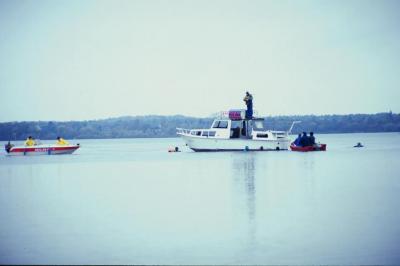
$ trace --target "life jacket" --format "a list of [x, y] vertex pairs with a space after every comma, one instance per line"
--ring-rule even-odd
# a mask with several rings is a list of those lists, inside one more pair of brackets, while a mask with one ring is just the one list
[[57, 145], [69, 145], [68, 141], [67, 141], [62, 138], [61, 138], [57, 141]]
[[32, 139], [28, 139], [25, 141], [25, 145], [28, 146], [34, 146], [35, 145], [35, 141]]

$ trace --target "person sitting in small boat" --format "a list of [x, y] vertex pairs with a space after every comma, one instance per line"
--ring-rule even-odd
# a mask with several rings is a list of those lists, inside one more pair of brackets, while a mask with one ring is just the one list
[[56, 144], [61, 146], [65, 145], [69, 145], [69, 142], [60, 137], [57, 137], [57, 141]]
[[253, 117], [253, 97], [247, 90], [246, 95], [243, 100], [245, 101], [247, 107], [246, 114], [246, 118], [248, 119], [252, 119]]
[[309, 146], [313, 146], [315, 149], [319, 149], [321, 148], [321, 144], [315, 142], [315, 140], [314, 133], [312, 132], [310, 132], [309, 141]]
[[303, 132], [303, 135], [300, 140], [300, 146], [303, 147], [310, 146], [310, 144], [309, 139], [306, 132]]
[[298, 134], [298, 136], [294, 142], [293, 142], [295, 146], [300, 146], [301, 134]]
[[364, 147], [359, 141], [357, 144], [358, 145], [353, 146], [357, 148]]
[[314, 138], [313, 132], [310, 132], [309, 141], [309, 146], [315, 146], [316, 145], [315, 140], [315, 136]]
[[29, 136], [25, 142], [25, 146], [32, 146], [36, 145], [36, 143], [34, 139], [33, 140], [32, 136]]

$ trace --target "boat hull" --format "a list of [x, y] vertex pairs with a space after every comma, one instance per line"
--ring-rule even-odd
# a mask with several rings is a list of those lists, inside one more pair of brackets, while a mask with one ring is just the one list
[[18, 146], [12, 147], [8, 153], [8, 155], [15, 156], [19, 156], [46, 155], [52, 155], [67, 154], [71, 154], [75, 151], [81, 146], [77, 145], [69, 145], [65, 146], [49, 145], [38, 145], [36, 146], [29, 147], [23, 146]]
[[290, 146], [290, 149], [293, 151], [303, 152], [320, 151], [326, 151], [326, 144], [319, 144], [319, 146], [309, 146], [303, 147], [297, 146], [292, 143]]
[[227, 139], [205, 138], [201, 138], [189, 136], [182, 136], [183, 139], [188, 147], [193, 150], [197, 152], [205, 152], [228, 151], [257, 151], [288, 150], [290, 142], [289, 139], [273, 140], [264, 140], [242, 139]]

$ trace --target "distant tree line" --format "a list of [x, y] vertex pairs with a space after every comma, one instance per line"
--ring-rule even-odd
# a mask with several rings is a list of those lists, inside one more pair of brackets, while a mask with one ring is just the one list
[[313, 131], [317, 133], [358, 133], [381, 132], [400, 132], [400, 114], [393, 114], [391, 111], [386, 113], [368, 114], [331, 115], [321, 115], [283, 116], [266, 117], [266, 122], [269, 128], [283, 130], [287, 129], [291, 125], [292, 121], [301, 121], [301, 123], [295, 125], [293, 129], [293, 133], [305, 131], [308, 132]]
[[[67, 139], [134, 138], [176, 137], [176, 128], [208, 128], [212, 122], [214, 118], [202, 118], [188, 117], [179, 115], [171, 116], [152, 116], [138, 116], [114, 118], [99, 120], [62, 122], [52, 121], [22, 122], [10, 122], [0, 123], [0, 140], [23, 140], [30, 135], [37, 139], [55, 139], [58, 135]], [[265, 127], [269, 129], [282, 130], [287, 130], [293, 121], [302, 121], [294, 126], [293, 133], [305, 131], [313, 131], [317, 133], [345, 133], [368, 132], [400, 132], [400, 114], [389, 113], [367, 114], [333, 115], [270, 116], [265, 117]]]

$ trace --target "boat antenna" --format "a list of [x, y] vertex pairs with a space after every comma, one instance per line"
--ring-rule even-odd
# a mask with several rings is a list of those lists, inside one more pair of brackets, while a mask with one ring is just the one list
[[293, 121], [291, 126], [288, 131], [288, 134], [291, 134], [293, 128], [295, 124], [300, 123], [302, 122], [300, 121]]

